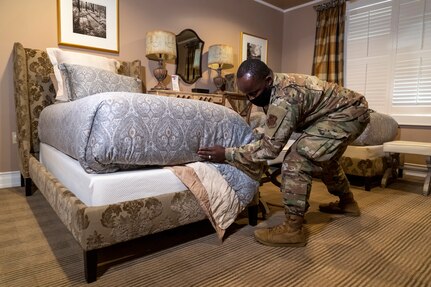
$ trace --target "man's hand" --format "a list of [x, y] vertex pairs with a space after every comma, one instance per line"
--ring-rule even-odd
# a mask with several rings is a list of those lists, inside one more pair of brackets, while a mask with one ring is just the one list
[[202, 147], [198, 150], [197, 154], [203, 159], [208, 161], [221, 163], [225, 161], [225, 150], [224, 146], [216, 145], [212, 147]]

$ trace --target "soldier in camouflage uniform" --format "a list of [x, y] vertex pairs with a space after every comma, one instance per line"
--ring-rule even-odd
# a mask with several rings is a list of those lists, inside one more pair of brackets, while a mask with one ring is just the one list
[[320, 167], [322, 171], [322, 180], [331, 194], [339, 197], [339, 201], [319, 205], [319, 209], [323, 212], [360, 216], [360, 210], [350, 190], [349, 183], [339, 163], [339, 159], [349, 144], [362, 133], [369, 121], [368, 106], [364, 96], [335, 84], [322, 81], [313, 76], [294, 74], [275, 74], [260, 60], [246, 60], [240, 66], [237, 73], [238, 88], [245, 93], [250, 101], [266, 110], [266, 121], [263, 134], [259, 140], [244, 146], [235, 148], [226, 148], [219, 146], [201, 148], [198, 153], [202, 158], [215, 162], [227, 161], [246, 171], [257, 164], [277, 157], [294, 131], [302, 134], [289, 149], [282, 163], [282, 177], [281, 188], [287, 221], [276, 227], [255, 230], [255, 237], [258, 242], [272, 246], [306, 246], [306, 240], [303, 228], [304, 216], [309, 206], [308, 201], [311, 189], [313, 168]]

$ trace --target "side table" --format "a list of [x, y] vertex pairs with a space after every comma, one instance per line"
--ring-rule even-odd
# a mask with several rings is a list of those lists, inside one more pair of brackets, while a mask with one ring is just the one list
[[182, 91], [162, 90], [150, 90], [146, 93], [152, 94], [171, 97], [190, 99], [200, 100], [222, 105], [226, 105], [226, 100], [235, 112], [236, 112], [240, 115], [245, 119], [247, 123], [250, 123], [250, 116], [252, 108], [252, 104], [247, 98], [244, 94], [229, 92], [224, 92], [219, 94], [213, 93], [198, 93]]
[[219, 94], [199, 93], [187, 92], [183, 91], [161, 90], [150, 90], [146, 93], [152, 94], [171, 97], [190, 99], [192, 99], [210, 102], [217, 104], [224, 105], [225, 103], [225, 98], [223, 94]]

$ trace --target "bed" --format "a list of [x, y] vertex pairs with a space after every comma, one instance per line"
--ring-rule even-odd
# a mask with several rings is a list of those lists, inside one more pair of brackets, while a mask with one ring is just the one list
[[[97, 280], [98, 252], [115, 244], [203, 220], [208, 217], [208, 213], [185, 182], [178, 180], [178, 174], [184, 173], [184, 167], [179, 165], [177, 171], [174, 166], [169, 169], [158, 166], [135, 169], [129, 171], [116, 168], [101, 174], [88, 174], [76, 159], [49, 145], [41, 142], [38, 130], [41, 112], [54, 104], [56, 92], [52, 80], [53, 67], [46, 52], [42, 50], [26, 48], [20, 43], [15, 43], [13, 51], [15, 96], [17, 119], [17, 132], [21, 178], [27, 196], [31, 195], [34, 189], [39, 190], [83, 249], [85, 277], [88, 283]], [[121, 61], [117, 73], [143, 80], [141, 62], [137, 60], [130, 62]], [[249, 222], [252, 226], [257, 224], [257, 211], [258, 197], [257, 192], [248, 206]], [[115, 190], [129, 191], [134, 186], [146, 187], [146, 193], [139, 189], [127, 194], [119, 193], [115, 197], [106, 192], [109, 186]], [[152, 191], [161, 181], [164, 185], [163, 192]], [[69, 187], [73, 182], [80, 182], [74, 188], [74, 193]], [[129, 186], [116, 186], [120, 182], [130, 182]], [[78, 193], [85, 188], [89, 188], [88, 192]], [[202, 166], [201, 162], [191, 163]]]

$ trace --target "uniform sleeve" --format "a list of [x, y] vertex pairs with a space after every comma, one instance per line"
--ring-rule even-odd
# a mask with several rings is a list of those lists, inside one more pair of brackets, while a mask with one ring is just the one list
[[295, 106], [289, 105], [285, 107], [281, 105], [270, 105], [267, 113], [267, 117], [264, 128], [264, 134], [261, 139], [243, 146], [234, 148], [225, 148], [225, 154], [226, 160], [244, 165], [252, 165], [255, 163], [265, 164], [267, 160], [276, 158], [284, 147], [293, 131], [292, 129], [296, 124], [294, 115], [297, 114], [291, 109]]

